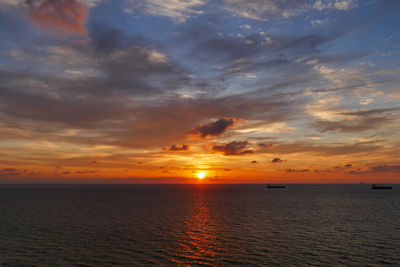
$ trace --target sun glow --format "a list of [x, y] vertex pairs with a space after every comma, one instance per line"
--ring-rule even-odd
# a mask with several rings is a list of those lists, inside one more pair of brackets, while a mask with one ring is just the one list
[[196, 175], [198, 179], [203, 179], [205, 176], [205, 172], [197, 172]]

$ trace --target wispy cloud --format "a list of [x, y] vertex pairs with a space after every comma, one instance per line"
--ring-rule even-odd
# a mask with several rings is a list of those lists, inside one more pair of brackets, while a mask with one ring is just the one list
[[293, 173], [301, 173], [308, 172], [311, 170], [307, 169], [292, 169], [288, 168], [290, 169], [286, 169], [286, 172]]
[[400, 173], [400, 165], [375, 165], [377, 166], [370, 167], [370, 171], [373, 172], [387, 172]]
[[140, 11], [150, 15], [163, 16], [168, 17], [177, 21], [182, 22], [189, 18], [189, 17], [198, 15], [203, 13], [201, 8], [206, 2], [206, 0], [143, 0], [125, 0], [125, 11], [129, 13], [133, 13], [136, 11]]
[[305, 1], [295, 1], [297, 0], [283, 2], [275, 0], [255, 0], [251, 1], [237, 0], [224, 0], [223, 4], [224, 4], [223, 8], [232, 13], [239, 16], [251, 19], [260, 20], [267, 20], [275, 18], [284, 17], [288, 17], [294, 14], [299, 12], [305, 8]]
[[317, 10], [322, 11], [328, 9], [344, 10], [348, 10], [357, 6], [356, 1], [350, 0], [318, 0], [316, 1], [315, 1], [312, 7]]
[[395, 121], [398, 116], [397, 108], [392, 108], [390, 109], [374, 109], [368, 110], [364, 109], [356, 111], [339, 112], [337, 111], [329, 113], [334, 117], [327, 120], [317, 120], [317, 127], [321, 129], [322, 132], [330, 131], [343, 132], [358, 132], [371, 130], [375, 130], [378, 128], [386, 126], [392, 122]]
[[254, 0], [250, 1], [242, 0], [224, 0], [223, 5], [224, 9], [238, 16], [250, 19], [265, 21], [278, 18], [286, 18], [314, 9], [321, 11], [328, 9], [343, 10], [348, 10], [357, 6], [354, 0], [318, 0], [314, 1], [294, 0], [285, 1], [273, 0]]

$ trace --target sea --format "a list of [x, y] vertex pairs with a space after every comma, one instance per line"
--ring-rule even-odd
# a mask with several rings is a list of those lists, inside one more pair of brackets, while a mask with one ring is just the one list
[[283, 189], [269, 189], [262, 185], [218, 185], [195, 184], [191, 185], [0, 185], [0, 266], [140, 266], [144, 265], [167, 266], [327, 266], [400, 266], [400, 184], [391, 190], [371, 190], [369, 185], [288, 185]]

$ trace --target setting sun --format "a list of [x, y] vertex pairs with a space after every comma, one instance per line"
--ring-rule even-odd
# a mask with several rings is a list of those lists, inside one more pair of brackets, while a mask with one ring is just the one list
[[198, 179], [203, 179], [205, 176], [205, 172], [197, 172], [196, 175]]

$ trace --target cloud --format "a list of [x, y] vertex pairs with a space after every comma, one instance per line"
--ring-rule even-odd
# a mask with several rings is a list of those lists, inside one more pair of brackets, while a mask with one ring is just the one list
[[250, 30], [253, 28], [251, 26], [247, 24], [242, 24], [244, 25], [240, 25], [240, 28], [246, 30]]
[[356, 170], [358, 171], [353, 170], [351, 171], [350, 171], [347, 173], [354, 175], [363, 175], [369, 173], [368, 171], [364, 171]]
[[224, 0], [222, 8], [238, 16], [246, 18], [265, 21], [270, 19], [284, 17], [288, 17], [295, 14], [301, 12], [305, 7], [305, 1], [301, 0], [290, 0], [286, 1], [272, 0], [250, 0], [252, 1], [244, 0]]
[[214, 152], [223, 152], [223, 154], [227, 156], [230, 155], [242, 155], [247, 154], [254, 153], [254, 151], [248, 148], [249, 143], [246, 141], [234, 141], [227, 143], [223, 144], [213, 145], [212, 150]]
[[397, 120], [397, 116], [394, 112], [400, 109], [397, 106], [396, 108], [376, 109], [365, 109], [353, 111], [347, 111], [343, 112], [337, 111], [328, 112], [323, 113], [327, 115], [325, 120], [320, 119], [316, 121], [316, 125], [320, 130], [322, 132], [332, 131], [335, 132], [358, 132], [370, 130], [374, 130], [378, 128], [386, 126], [389, 123]]
[[318, 20], [311, 20], [310, 23], [313, 27], [315, 27], [319, 25], [323, 25], [328, 23], [329, 21], [326, 19], [320, 20], [316, 19]]
[[[171, 59], [165, 60], [166, 55], [160, 46], [151, 45], [141, 38], [134, 38], [120, 30], [98, 25], [91, 28], [91, 42], [84, 46], [65, 44], [48, 44], [32, 42], [32, 48], [23, 50], [19, 63], [28, 65], [27, 69], [8, 69], [0, 68], [0, 114], [2, 123], [7, 121], [7, 126], [0, 130], [2, 137], [14, 135], [14, 138], [28, 138], [22, 132], [30, 132], [29, 136], [34, 139], [44, 135], [53, 141], [62, 141], [84, 145], [109, 145], [125, 147], [153, 147], [157, 149], [167, 143], [173, 144], [184, 138], [187, 131], [193, 127], [193, 122], [214, 116], [219, 117], [220, 109], [211, 108], [212, 103], [202, 110], [199, 101], [193, 105], [190, 99], [183, 99], [175, 92], [184, 88], [190, 88], [194, 86], [187, 72]], [[65, 75], [68, 70], [83, 68], [92, 68], [97, 75], [80, 75], [72, 77]], [[174, 121], [181, 121], [174, 127], [170, 127]], [[34, 65], [41, 68], [30, 68]], [[206, 87], [208, 83], [202, 83]]]
[[357, 6], [353, 0], [318, 0], [311, 4], [310, 1], [302, 0], [288, 0], [284, 1], [278, 0], [224, 0], [221, 8], [238, 16], [250, 19], [265, 21], [280, 18], [286, 18], [297, 15], [310, 10], [315, 9], [321, 11], [328, 9], [344, 10], [348, 10]]
[[[254, 91], [267, 92], [282, 90], [291, 90], [311, 83], [317, 79], [321, 78], [321, 74], [317, 73], [313, 66], [305, 63], [307, 58], [320, 59], [327, 62], [349, 61], [349, 57], [345, 58], [340, 55], [333, 55], [329, 57], [324, 57], [323, 45], [343, 35], [347, 31], [342, 29], [326, 32], [320, 32], [296, 35], [281, 34], [274, 32], [267, 36], [253, 33], [242, 37], [225, 35], [219, 36], [216, 30], [207, 24], [189, 26], [181, 36], [181, 41], [193, 46], [189, 57], [196, 59], [199, 65], [210, 64], [217, 66], [221, 71], [211, 73], [215, 79], [237, 84], [233, 87], [242, 85], [242, 90], [246, 89]], [[252, 81], [241, 85], [238, 79], [244, 77], [257, 77]], [[277, 75], [266, 78], [261, 73], [277, 72]]]
[[104, 1], [102, 0], [82, 0], [82, 3], [87, 6], [90, 7], [94, 7], [98, 5]]
[[282, 143], [276, 143], [266, 151], [273, 153], [287, 154], [294, 153], [308, 153], [316, 155], [325, 156], [346, 155], [362, 153], [369, 153], [373, 151], [377, 151], [383, 148], [381, 141], [369, 142], [343, 143], [317, 143], [302, 141], [304, 142]]
[[[140, 46], [119, 51], [128, 58], [137, 58], [146, 72], [140, 68], [136, 70], [135, 60], [128, 60], [132, 67], [128, 66], [133, 72], [124, 71], [122, 59], [85, 49], [90, 57], [89, 63], [98, 55], [102, 60], [98, 63], [107, 76], [83, 78], [72, 80], [39, 75], [32, 73], [23, 73], [23, 78], [19, 72], [0, 71], [0, 80], [8, 82], [0, 86], [0, 99], [2, 116], [10, 118], [2, 121], [12, 121], [7, 128], [10, 132], [1, 132], [13, 138], [26, 138], [28, 131], [31, 138], [42, 138], [45, 134], [47, 140], [60, 141], [85, 145], [108, 145], [124, 147], [153, 147], [157, 149], [167, 143], [175, 144], [183, 139], [195, 121], [201, 121], [207, 118], [219, 117], [224, 114], [231, 114], [236, 117], [261, 116], [266, 123], [284, 119], [292, 113], [290, 109], [294, 106], [285, 102], [262, 98], [254, 99], [242, 96], [230, 96], [215, 98], [203, 98], [195, 99], [174, 97], [166, 100], [164, 95], [173, 94], [177, 88], [166, 88], [161, 84], [161, 88], [153, 87], [148, 88], [145, 82], [155, 75], [159, 77], [179, 74], [171, 63], [156, 63], [147, 62], [147, 53]], [[225, 124], [232, 124], [231, 119], [225, 118]], [[186, 84], [185, 75], [179, 83]], [[31, 90], [21, 90], [21, 84]], [[150, 102], [157, 98], [157, 106]], [[67, 53], [65, 57], [72, 59], [71, 55]], [[85, 56], [78, 52], [77, 58]], [[26, 129], [24, 134], [19, 129]], [[174, 84], [180, 88], [178, 82]], [[140, 83], [134, 83], [140, 79]]]
[[[0, 82], [0, 138], [6, 149], [0, 152], [3, 166], [19, 166], [24, 161], [44, 165], [62, 157], [64, 163], [81, 164], [78, 169], [62, 164], [72, 174], [79, 170], [83, 172], [89, 162], [98, 161], [91, 166], [101, 168], [111, 165], [129, 169], [150, 169], [155, 163], [170, 166], [169, 159], [180, 157], [179, 165], [203, 154], [208, 147], [210, 151], [227, 155], [250, 155], [271, 161], [271, 156], [285, 157], [286, 153], [299, 153], [289, 158], [303, 157], [304, 161], [319, 165], [312, 167], [293, 165], [294, 170], [321, 168], [327, 162], [342, 162], [342, 174], [355, 168], [345, 169], [343, 165], [358, 157], [368, 160], [371, 155], [381, 160], [396, 153], [394, 143], [397, 138], [398, 113], [393, 110], [375, 113], [371, 110], [360, 110], [356, 98], [354, 90], [371, 87], [370, 82], [391, 78], [387, 69], [367, 53], [374, 43], [357, 53], [351, 47], [344, 53], [336, 46], [349, 38], [338, 38], [350, 32], [359, 32], [345, 18], [352, 17], [351, 22], [368, 21], [360, 17], [344, 12], [335, 20], [331, 15], [339, 15], [332, 8], [320, 14], [314, 10], [306, 16], [284, 21], [270, 21], [268, 25], [242, 18], [227, 24], [219, 6], [234, 8], [232, 13], [262, 20], [292, 16], [311, 8], [314, 1], [237, 1], [222, 0], [203, 7], [204, 1], [182, 1], [177, 0], [157, 1], [126, 1], [126, 7], [139, 16], [144, 15], [165, 16], [161, 18], [146, 17], [124, 20], [138, 27], [127, 27], [115, 21], [113, 28], [104, 24], [112, 22], [100, 16], [110, 3], [92, 10], [87, 43], [83, 45], [68, 43], [63, 39], [45, 35], [38, 35], [26, 26], [21, 7], [2, 7], [0, 19], [5, 45], [1, 51]], [[313, 102], [308, 92], [322, 97], [332, 91], [339, 93], [344, 101], [329, 110], [341, 117], [336, 122], [312, 117], [303, 108]], [[398, 82], [389, 87], [385, 84], [373, 84], [380, 94], [369, 107], [382, 108], [397, 105], [390, 98], [397, 94]], [[373, 133], [385, 141], [378, 143], [357, 143], [367, 137], [353, 134], [368, 126], [390, 126]], [[330, 81], [326, 73], [344, 73], [359, 61], [371, 61], [377, 65], [350, 75], [352, 79], [335, 75]], [[195, 151], [178, 154], [161, 153], [160, 148], [170, 144], [163, 151], [177, 152], [190, 150], [183, 141], [191, 129], [200, 140], [194, 140]], [[253, 159], [237, 156], [236, 161], [242, 160], [242, 164], [234, 166], [229, 162], [220, 168], [246, 168]], [[146, 31], [141, 25], [165, 23], [161, 34]], [[316, 29], [307, 24], [311, 19], [326, 18], [331, 22]], [[178, 22], [199, 14], [202, 9], [209, 14], [178, 25], [170, 24], [169, 17]], [[204, 164], [217, 165], [222, 156], [215, 154], [210, 157], [203, 155]], [[289, 25], [301, 21], [307, 30], [292, 31]], [[35, 9], [45, 2], [60, 5], [66, 2], [33, 1]], [[5, 18], [9, 18], [23, 30], [17, 32]], [[101, 4], [96, 0], [76, 1], [70, 3]], [[80, 154], [84, 160], [66, 161], [73, 155]], [[324, 131], [320, 138], [311, 140], [308, 136], [316, 136], [319, 131]], [[109, 10], [110, 14], [117, 10], [122, 0]], [[208, 146], [210, 136], [219, 139]], [[246, 123], [238, 123], [235, 118], [243, 118]], [[67, 32], [60, 26], [47, 26]], [[362, 165], [362, 159], [356, 161], [357, 167]], [[257, 145], [257, 141], [272, 145]], [[129, 150], [129, 156], [120, 156]], [[367, 75], [374, 76], [370, 79], [363, 79]]]
[[74, 173], [79, 174], [93, 174], [99, 172], [96, 170], [79, 170], [81, 171], [77, 171]]
[[378, 165], [376, 166], [370, 167], [370, 171], [373, 172], [385, 172], [400, 173], [400, 165]]
[[200, 138], [204, 138], [208, 137], [217, 136], [221, 134], [226, 130], [234, 125], [235, 120], [231, 118], [222, 118], [214, 122], [211, 122], [207, 124], [203, 124], [196, 127], [192, 129], [189, 133], [190, 135], [199, 136]]
[[284, 161], [279, 158], [273, 158], [271, 162], [274, 163], [280, 163]]
[[27, 3], [30, 9], [29, 14], [31, 19], [39, 26], [51, 31], [55, 31], [60, 30], [62, 34], [85, 34], [87, 31], [85, 27], [86, 16], [89, 9], [76, 0], [26, 0]]
[[7, 5], [16, 6], [20, 4], [20, 1], [18, 0], [3, 0], [0, 2], [0, 6], [3, 5]]
[[312, 7], [317, 10], [321, 11], [329, 9], [344, 10], [348, 10], [355, 7], [356, 5], [355, 1], [351, 0], [319, 0], [315, 1]]
[[264, 150], [266, 150], [273, 147], [273, 144], [272, 143], [266, 144], [268, 143], [258, 143], [257, 146]]
[[334, 4], [335, 9], [340, 10], [347, 10], [354, 6], [354, 4], [352, 0], [336, 0], [336, 2]]
[[357, 170], [353, 170], [348, 172], [350, 174], [357, 175], [361, 175], [373, 173], [400, 173], [400, 165], [387, 165], [383, 164], [385, 165], [378, 165], [372, 166], [367, 169], [361, 170], [363, 169], [358, 168]]
[[102, 121], [106, 121], [110, 119], [115, 118], [116, 114], [120, 114], [127, 111], [124, 102], [101, 99], [77, 99], [65, 96], [67, 97], [60, 99], [54, 98], [44, 95], [21, 92], [0, 91], [1, 95], [7, 95], [8, 97], [6, 101], [0, 101], [5, 105], [3, 112], [11, 116], [16, 117], [39, 121], [55, 122], [62, 123], [77, 127], [82, 127], [85, 125], [88, 127], [93, 126]]
[[[62, 45], [49, 47], [42, 45], [39, 51], [48, 51], [49, 57], [43, 56], [37, 52], [37, 63], [51, 75], [37, 74], [35, 69], [27, 71], [2, 71], [0, 79], [5, 82], [0, 90], [1, 113], [24, 129], [23, 122], [30, 121], [29, 128], [39, 136], [45, 132], [54, 138], [51, 125], [59, 130], [69, 128], [79, 129], [79, 133], [73, 136], [61, 137], [67, 142], [114, 145], [129, 147], [154, 146], [157, 150], [161, 145], [179, 143], [183, 135], [197, 123], [209, 118], [220, 118], [227, 115], [239, 118], [257, 119], [263, 124], [268, 125], [273, 122], [289, 121], [297, 116], [304, 102], [301, 98], [293, 99], [291, 95], [282, 93], [266, 97], [265, 93], [299, 84], [297, 77], [288, 77], [289, 82], [285, 84], [272, 82], [268, 85], [263, 84], [263, 93], [226, 95], [222, 96], [215, 94], [216, 89], [207, 83], [196, 84], [188, 71], [171, 59], [161, 45], [149, 44], [146, 40], [128, 35], [120, 30], [98, 25], [91, 28], [91, 42], [89, 47], [67, 46]], [[225, 122], [228, 126], [220, 131], [213, 123], [197, 126], [197, 136], [217, 136], [236, 124], [225, 117]], [[86, 75], [74, 77], [64, 76], [69, 69], [78, 69], [81, 65], [94, 70], [95, 75]], [[184, 89], [193, 92], [200, 89], [205, 96], [183, 98], [179, 92]], [[304, 42], [313, 42], [314, 38], [305, 38]], [[175, 126], [171, 127], [173, 121], [180, 121]], [[89, 138], [94, 133], [97, 138]], [[87, 132], [93, 127], [92, 133]], [[39, 133], [39, 123], [42, 127]]]
[[0, 172], [7, 172], [16, 171], [16, 169], [14, 168], [2, 168], [4, 169], [0, 169]]
[[4, 169], [0, 169], [0, 177], [3, 176], [18, 176], [24, 173], [26, 173], [26, 170], [21, 171], [14, 168], [2, 168]]
[[191, 17], [202, 14], [204, 12], [199, 8], [207, 2], [204, 0], [125, 0], [125, 12], [132, 13], [138, 10], [147, 14], [158, 16], [163, 16], [168, 17], [177, 21], [182, 22]]
[[162, 149], [170, 152], [176, 152], [189, 151], [190, 148], [189, 145], [185, 144], [181, 145], [182, 146], [176, 145], [175, 144], [173, 145], [168, 148], [164, 148]]
[[286, 169], [286, 172], [292, 173], [295, 172], [301, 172], [299, 173], [305, 172], [309, 172], [309, 169], [294, 169], [288, 168], [290, 169]]
[[[127, 98], [133, 96], [150, 97], [157, 94], [160, 99], [165, 94], [181, 89], [183, 85], [190, 86], [190, 81], [185, 71], [179, 68], [175, 61], [166, 60], [163, 53], [143, 44], [137, 44], [135, 39], [118, 30], [106, 27], [102, 30], [95, 28], [91, 33], [92, 42], [90, 47], [36, 45], [39, 51], [29, 50], [22, 53], [22, 59], [26, 58], [33, 64], [41, 65], [41, 70], [49, 74], [44, 75], [33, 69], [26, 71], [0, 69], [0, 81], [7, 81], [7, 86], [0, 86], [0, 100], [2, 113], [9, 116], [23, 118], [35, 121], [44, 121], [61, 123], [74, 127], [91, 127], [95, 124], [102, 123], [109, 123], [119, 117], [124, 117], [128, 123], [131, 113], [144, 114]], [[82, 65], [87, 69], [92, 69], [95, 75], [79, 75], [71, 77], [71, 70], [81, 71]], [[47, 56], [43, 57], [40, 51], [47, 51]]]

